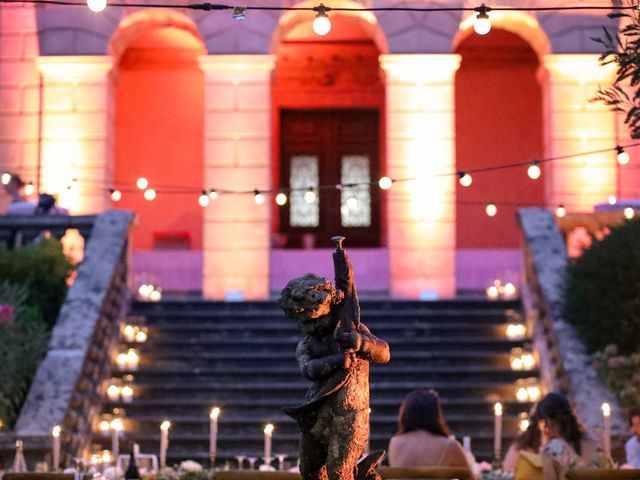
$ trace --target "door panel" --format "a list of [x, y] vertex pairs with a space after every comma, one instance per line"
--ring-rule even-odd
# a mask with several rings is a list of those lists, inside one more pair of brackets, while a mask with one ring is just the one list
[[[280, 231], [286, 238], [285, 246], [289, 248], [302, 248], [304, 239], [314, 235], [314, 247], [332, 247], [330, 237], [339, 234], [348, 237], [350, 246], [371, 247], [380, 246], [380, 203], [378, 190], [368, 185], [353, 184], [374, 181], [379, 175], [379, 114], [377, 109], [362, 110], [282, 110], [281, 115], [281, 152], [280, 171], [281, 187], [285, 189], [296, 188], [297, 192], [291, 192], [288, 203], [280, 209]], [[306, 190], [311, 187], [317, 193], [317, 199], [304, 206]], [[311, 218], [301, 219], [304, 211], [311, 216], [317, 213], [318, 223]], [[314, 161], [317, 166], [317, 175], [314, 169]]]

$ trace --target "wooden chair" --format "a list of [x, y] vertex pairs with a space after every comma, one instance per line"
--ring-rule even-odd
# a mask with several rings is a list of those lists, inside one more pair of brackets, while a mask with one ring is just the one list
[[269, 471], [247, 470], [231, 470], [229, 471], [216, 471], [214, 474], [214, 480], [300, 480], [301, 478], [300, 474], [298, 473], [283, 471]]
[[566, 480], [640, 480], [640, 469], [572, 469], [567, 472], [566, 476]]
[[377, 472], [385, 479], [449, 479], [472, 480], [471, 472], [467, 468], [449, 467], [414, 467], [410, 468], [386, 467], [378, 467]]

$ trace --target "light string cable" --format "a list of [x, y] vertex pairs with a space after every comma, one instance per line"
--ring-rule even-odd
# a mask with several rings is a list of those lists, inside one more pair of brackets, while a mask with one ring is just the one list
[[[165, 8], [198, 10], [215, 12], [222, 11], [235, 11], [239, 9], [243, 11], [303, 11], [318, 12], [322, 9], [325, 12], [460, 12], [467, 11], [471, 12], [490, 11], [575, 11], [583, 10], [612, 11], [636, 10], [638, 6], [632, 5], [576, 5], [533, 7], [490, 7], [483, 4], [478, 7], [364, 7], [360, 8], [348, 7], [332, 7], [321, 4], [315, 7], [254, 6], [236, 6], [206, 2], [202, 3], [184, 4], [148, 2], [148, 3], [109, 2], [109, 6], [117, 7]], [[86, 2], [54, 0], [0, 0], [0, 3], [57, 5], [58, 6], [73, 6], [86, 7]]]
[[[388, 179], [389, 189], [393, 184], [419, 181], [431, 179], [456, 176], [461, 177], [467, 174], [479, 174], [534, 165], [540, 165], [593, 155], [611, 152], [621, 153], [626, 149], [634, 148], [640, 146], [640, 142], [628, 144], [618, 145], [614, 147], [525, 161], [521, 161], [468, 169], [429, 174], [423, 176], [396, 178], [382, 177]], [[366, 182], [359, 182], [321, 185], [293, 188], [289, 187], [267, 188], [263, 189], [257, 188], [237, 190], [232, 189], [204, 188], [163, 184], [149, 184], [149, 188], [153, 188], [156, 193], [171, 194], [209, 194], [213, 193], [215, 197], [219, 195], [273, 194], [298, 192], [317, 191], [333, 189], [346, 190], [379, 185], [379, 179]], [[117, 181], [81, 180], [74, 176], [70, 183], [72, 187], [89, 185], [107, 192], [118, 190], [122, 193], [131, 193], [140, 192], [146, 190], [136, 186], [136, 181]], [[3, 176], [9, 173], [5, 172]]]

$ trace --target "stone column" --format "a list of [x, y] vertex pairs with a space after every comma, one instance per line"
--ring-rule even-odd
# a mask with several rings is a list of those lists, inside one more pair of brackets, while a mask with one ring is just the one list
[[108, 56], [47, 56], [37, 58], [37, 65], [42, 77], [42, 110], [41, 191], [58, 196], [58, 205], [69, 209], [72, 214], [100, 213], [111, 205], [108, 189], [113, 179], [113, 113], [109, 74], [112, 67], [112, 59]]
[[268, 55], [221, 55], [201, 57], [200, 64], [205, 76], [205, 185], [220, 192], [219, 197], [211, 202], [205, 212], [203, 248], [204, 266], [203, 293], [206, 298], [221, 299], [227, 298], [266, 299], [269, 293], [269, 265], [271, 196], [267, 196], [264, 205], [256, 205], [253, 194], [225, 194], [224, 190], [251, 192], [255, 189], [268, 189], [272, 187], [271, 170], [271, 73], [275, 64], [275, 57]]
[[[542, 57], [548, 79], [545, 86], [545, 157], [554, 157], [605, 149], [613, 149], [617, 143], [616, 138], [615, 116], [602, 102], [590, 102], [599, 86], [607, 86], [612, 82], [615, 72], [615, 65], [600, 66], [597, 54], [550, 54]], [[616, 155], [613, 150], [608, 152], [554, 161], [543, 166], [547, 201], [551, 207], [562, 204], [570, 211], [591, 211], [595, 204], [605, 202], [610, 195], [616, 194]]]
[[[38, 54], [38, 44], [35, 6], [19, 3], [14, 4], [4, 3], [0, 5], [0, 163], [0, 172], [9, 171], [19, 174], [25, 182], [33, 182], [37, 187], [39, 81], [38, 72], [34, 61]], [[0, 190], [0, 212], [4, 212], [11, 199]]]
[[429, 177], [425, 179], [406, 182], [397, 182], [387, 193], [388, 244], [390, 257], [391, 295], [397, 298], [425, 298], [454, 296], [456, 291], [455, 278], [456, 225], [455, 208], [455, 176], [436, 177], [440, 174], [456, 172], [454, 115], [455, 111], [454, 79], [460, 60], [459, 55], [381, 55], [380, 64], [386, 73], [387, 157], [386, 175], [394, 179]]

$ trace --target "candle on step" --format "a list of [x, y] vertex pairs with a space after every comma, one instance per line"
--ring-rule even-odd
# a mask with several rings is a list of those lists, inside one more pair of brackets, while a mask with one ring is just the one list
[[167, 451], [168, 447], [169, 437], [168, 433], [171, 426], [171, 422], [167, 420], [162, 422], [160, 428], [161, 432], [160, 445], [160, 468], [166, 467], [166, 459]]
[[57, 471], [59, 467], [60, 459], [60, 439], [61, 427], [57, 425], [53, 427], [52, 432], [53, 449], [52, 454], [52, 471]]
[[119, 417], [112, 420], [110, 425], [112, 433], [112, 454], [114, 459], [117, 465], [117, 461], [119, 453], [119, 432], [124, 431], [124, 426], [122, 421]]
[[494, 451], [496, 459], [500, 459], [501, 455], [502, 433], [502, 425], [503, 407], [500, 402], [496, 402], [494, 406]]
[[210, 445], [209, 454], [211, 462], [211, 466], [213, 469], [215, 460], [217, 453], [217, 445], [218, 423], [218, 417], [220, 413], [220, 408], [216, 407], [212, 407], [210, 414]]
[[275, 427], [271, 424], [267, 424], [264, 429], [264, 458], [265, 464], [270, 465], [271, 461], [272, 439], [272, 434]]
[[601, 407], [603, 415], [604, 427], [603, 436], [604, 436], [603, 440], [604, 452], [606, 458], [610, 458], [611, 454], [611, 409], [609, 403], [602, 403]]

